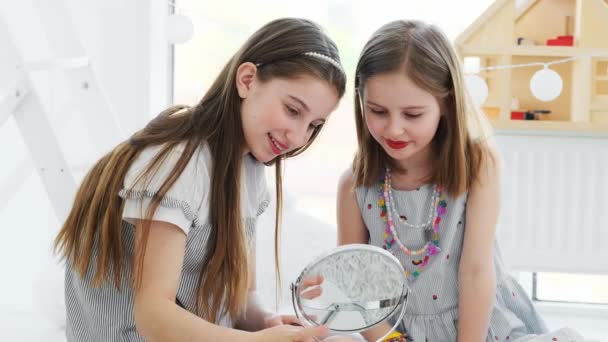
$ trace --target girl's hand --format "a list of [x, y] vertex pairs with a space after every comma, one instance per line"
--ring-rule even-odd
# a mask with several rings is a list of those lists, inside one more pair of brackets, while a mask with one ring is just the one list
[[297, 295], [302, 298], [311, 300], [316, 298], [322, 295], [323, 290], [321, 286], [325, 278], [321, 275], [316, 275], [303, 279], [302, 283], [298, 291]]
[[327, 326], [303, 327], [287, 324], [282, 324], [253, 333], [251, 342], [309, 342], [317, 340], [316, 337], [325, 336], [328, 332]]
[[303, 325], [297, 317], [293, 315], [271, 315], [267, 317], [266, 317], [264, 321], [265, 328], [269, 328], [274, 327], [280, 325], [286, 325], [303, 326]]

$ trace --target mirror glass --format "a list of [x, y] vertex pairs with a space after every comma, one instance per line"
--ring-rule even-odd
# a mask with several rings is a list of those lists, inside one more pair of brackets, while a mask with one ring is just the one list
[[303, 321], [311, 325], [327, 325], [332, 332], [359, 332], [372, 327], [394, 316], [399, 316], [398, 322], [405, 312], [408, 290], [407, 283], [401, 263], [391, 254], [384, 249], [364, 244], [352, 244], [339, 247], [318, 257], [305, 268], [292, 286], [292, 299], [296, 315]]

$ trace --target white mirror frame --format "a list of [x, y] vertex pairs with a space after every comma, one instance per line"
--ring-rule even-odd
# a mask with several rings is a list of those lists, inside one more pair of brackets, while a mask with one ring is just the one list
[[[297, 318], [303, 320], [312, 325], [320, 325], [316, 322], [308, 319], [301, 310], [302, 305], [299, 296], [296, 295], [301, 281], [303, 280], [303, 276], [311, 269], [324, 259], [331, 256], [342, 253], [355, 250], [362, 250], [381, 254], [392, 260], [402, 269], [402, 265], [396, 257], [387, 251], [381, 248], [365, 244], [351, 244], [339, 246], [317, 257], [305, 267], [299, 275], [295, 282], [291, 284], [290, 288], [292, 296], [292, 304]], [[401, 305], [401, 311], [395, 323], [392, 327], [385, 335], [377, 340], [380, 341], [393, 332], [402, 320], [405, 314], [407, 306], [407, 298], [409, 294], [409, 288], [407, 285], [407, 281], [404, 276], [403, 288], [400, 297], [393, 310], [383, 319], [371, 325], [357, 329], [347, 330], [330, 330], [339, 334], [354, 333], [360, 332], [371, 328], [385, 321], [389, 318], [394, 315], [395, 310]]]

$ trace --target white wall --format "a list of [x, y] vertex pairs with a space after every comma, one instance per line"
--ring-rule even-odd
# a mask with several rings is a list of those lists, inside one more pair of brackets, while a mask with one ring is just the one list
[[[105, 151], [148, 121], [151, 115], [167, 105], [168, 53], [167, 45], [162, 35], [167, 10], [165, 1], [80, 0], [54, 1], [51, 6], [58, 6], [64, 3], [74, 28], [72, 32], [84, 48], [97, 78], [113, 110], [108, 116], [113, 116], [121, 133], [103, 141], [93, 141], [83, 122], [90, 119], [88, 111], [79, 111], [66, 88], [66, 79], [62, 70], [48, 70], [34, 71], [29, 74], [42, 98], [49, 119], [78, 182], [87, 166]], [[0, 127], [0, 244], [0, 341], [36, 341], [61, 339], [62, 333], [57, 331], [57, 321], [47, 319], [64, 304], [61, 297], [52, 294], [62, 294], [61, 273], [52, 256], [51, 243], [59, 228], [60, 223], [52, 209], [39, 176], [33, 169], [27, 149], [12, 118]], [[0, 1], [0, 95], [4, 95], [16, 79], [15, 55], [7, 45], [11, 40], [16, 43], [17, 51], [26, 61], [48, 61], [55, 58], [83, 57], [66, 54], [54, 48], [67, 40], [59, 38], [57, 46], [47, 35], [53, 30], [46, 30], [43, 21], [45, 0]]]

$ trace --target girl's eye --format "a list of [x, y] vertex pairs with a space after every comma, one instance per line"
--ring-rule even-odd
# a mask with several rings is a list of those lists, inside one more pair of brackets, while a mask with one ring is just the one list
[[421, 113], [404, 113], [405, 116], [409, 118], [417, 118], [421, 116], [423, 114]]
[[386, 113], [384, 110], [374, 109], [370, 109], [370, 111], [374, 114], [378, 115], [382, 115]]
[[309, 126], [309, 130], [312, 131], [314, 131], [316, 129], [320, 129], [323, 125], [324, 124], [320, 124], [314, 125], [315, 124], [310, 124]]
[[286, 105], [286, 108], [289, 114], [293, 116], [295, 116], [299, 115], [299, 112], [294, 108], [290, 106]]

